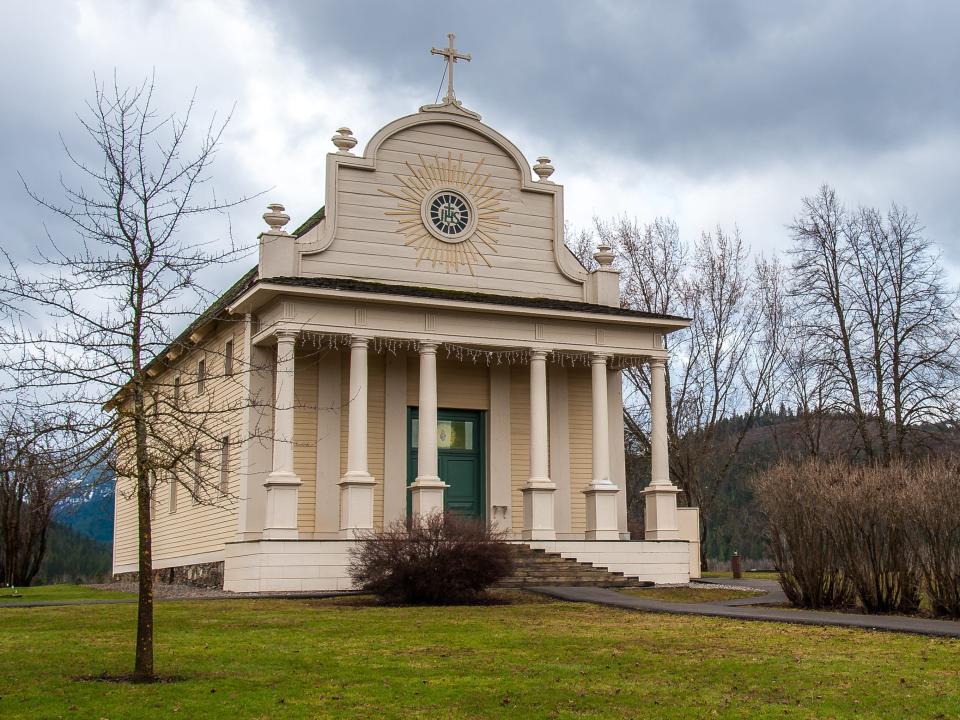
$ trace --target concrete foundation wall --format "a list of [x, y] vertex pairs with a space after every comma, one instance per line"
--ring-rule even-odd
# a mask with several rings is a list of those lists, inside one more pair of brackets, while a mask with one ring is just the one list
[[355, 541], [343, 540], [260, 540], [227, 543], [226, 548], [223, 589], [234, 592], [309, 591], [319, 592], [326, 591], [352, 590], [352, 583], [347, 573], [349, 561], [348, 551]]
[[[356, 542], [348, 540], [257, 540], [230, 543], [226, 545], [223, 589], [234, 592], [309, 591], [316, 592], [354, 589], [348, 574], [349, 550]], [[543, 541], [526, 543], [531, 546], [614, 571], [622, 572], [628, 576], [661, 584], [686, 583], [690, 577], [690, 552], [688, 543], [684, 541]]]
[[563, 557], [591, 563], [598, 567], [622, 573], [627, 576], [660, 584], [676, 584], [690, 582], [690, 553], [688, 541], [593, 541], [557, 540], [553, 541], [537, 541], [526, 543], [532, 547], [559, 554]]

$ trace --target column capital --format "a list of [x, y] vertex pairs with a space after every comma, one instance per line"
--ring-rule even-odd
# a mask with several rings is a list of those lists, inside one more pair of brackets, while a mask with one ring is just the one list
[[550, 351], [541, 349], [530, 349], [530, 360], [545, 360]]
[[658, 357], [652, 357], [649, 361], [650, 367], [666, 367], [666, 359]]
[[287, 329], [279, 329], [274, 332], [274, 335], [278, 342], [284, 341], [287, 342], [295, 342], [299, 335], [299, 331]]
[[367, 336], [357, 335], [351, 335], [350, 340], [350, 344], [351, 348], [368, 347], [371, 338]]
[[422, 354], [435, 354], [439, 348], [440, 342], [429, 340], [421, 340], [418, 344], [419, 352]]
[[591, 361], [591, 365], [606, 365], [611, 356], [608, 353], [596, 352], [592, 354]]

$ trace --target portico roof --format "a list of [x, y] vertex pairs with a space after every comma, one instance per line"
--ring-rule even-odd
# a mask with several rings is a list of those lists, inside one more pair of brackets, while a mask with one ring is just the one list
[[504, 295], [429, 287], [392, 284], [343, 278], [323, 277], [272, 277], [261, 279], [240, 292], [231, 304], [231, 312], [251, 298], [253, 293], [270, 286], [281, 286], [293, 288], [312, 288], [337, 291], [422, 299], [497, 305], [508, 307], [537, 309], [662, 321], [673, 329], [678, 329], [689, 325], [689, 319], [674, 315], [653, 313], [626, 308], [548, 298]]

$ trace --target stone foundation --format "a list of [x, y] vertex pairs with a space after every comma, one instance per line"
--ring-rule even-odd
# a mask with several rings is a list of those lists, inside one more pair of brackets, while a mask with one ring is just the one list
[[[223, 589], [224, 576], [224, 561], [204, 563], [164, 568], [157, 568], [153, 570], [154, 581], [159, 583], [187, 585], [205, 588]], [[114, 573], [113, 580], [121, 582], [137, 582], [139, 572]]]

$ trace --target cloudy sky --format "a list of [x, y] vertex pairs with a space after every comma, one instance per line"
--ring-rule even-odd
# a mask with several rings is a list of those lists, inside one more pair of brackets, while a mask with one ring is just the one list
[[[799, 209], [800, 199], [828, 181], [849, 204], [887, 205], [894, 200], [917, 212], [943, 253], [950, 277], [960, 282], [960, 2], [747, 2], [702, 0], [698, 2], [383, 2], [119, 2], [7, 3], [7, 33], [0, 49], [4, 110], [0, 118], [0, 197], [8, 230], [3, 244], [22, 257], [41, 237], [45, 217], [28, 203], [17, 171], [37, 190], [55, 197], [65, 160], [58, 136], [85, 154], [76, 115], [92, 94], [94, 75], [134, 85], [155, 71], [160, 107], [176, 112], [196, 89], [199, 119], [235, 110], [213, 176], [220, 197], [269, 190], [264, 197], [232, 213], [231, 224], [237, 239], [252, 241], [263, 226], [259, 217], [267, 200], [285, 203], [295, 225], [323, 204], [324, 160], [335, 127], [351, 126], [362, 144], [382, 125], [437, 98], [443, 67], [428, 51], [456, 31], [458, 48], [473, 54], [473, 62], [457, 66], [457, 96], [515, 142], [530, 159], [549, 154], [567, 191], [567, 216], [574, 226], [625, 212], [642, 220], [671, 215], [688, 241], [714, 225], [737, 226], [755, 251], [769, 253], [788, 246], [787, 224]], [[224, 236], [227, 224], [219, 217], [192, 231]]]

